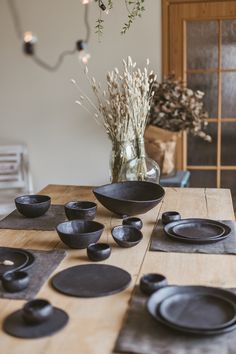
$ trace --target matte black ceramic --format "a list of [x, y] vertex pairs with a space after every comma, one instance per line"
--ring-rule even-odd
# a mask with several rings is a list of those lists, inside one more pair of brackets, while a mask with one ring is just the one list
[[26, 323], [32, 324], [36, 324], [41, 323], [46, 321], [52, 316], [53, 312], [53, 308], [49, 301], [42, 299], [37, 299], [30, 301], [25, 304], [22, 311], [23, 319], [24, 319]]
[[2, 275], [2, 285], [4, 289], [8, 292], [14, 293], [15, 292], [19, 292], [23, 290], [28, 287], [30, 279], [28, 273], [23, 271], [18, 271], [14, 272], [8, 272]]
[[70, 220], [80, 219], [87, 220], [92, 220], [95, 218], [97, 209], [97, 204], [93, 202], [87, 201], [71, 201], [64, 205], [66, 217]]
[[162, 221], [163, 225], [165, 225], [171, 222], [180, 220], [181, 219], [181, 215], [178, 212], [174, 211], [167, 211], [169, 212], [164, 212], [162, 215]]
[[175, 294], [163, 300], [159, 307], [159, 313], [166, 321], [180, 327], [197, 330], [212, 330], [224, 328], [234, 323], [236, 320], [235, 304], [230, 301], [222, 297], [210, 294], [201, 294], [187, 293], [185, 294]]
[[71, 248], [75, 248], [80, 249], [86, 248], [92, 243], [96, 243], [99, 239], [104, 229], [104, 225], [100, 223], [93, 221], [74, 220], [72, 221], [68, 221], [57, 225], [56, 229], [61, 241]]
[[[171, 323], [165, 320], [161, 315], [159, 311], [159, 308], [162, 302], [169, 297], [178, 294], [189, 294], [189, 293], [197, 295], [202, 294], [217, 296], [224, 298], [236, 306], [236, 295], [226, 290], [219, 288], [199, 286], [167, 286], [152, 294], [148, 300], [147, 305], [148, 312], [158, 321], [171, 328], [183, 332], [188, 333], [205, 336], [223, 334], [232, 331], [236, 329], [236, 320], [231, 325], [218, 329], [207, 330], [193, 329], [178, 326]], [[210, 317], [213, 314], [209, 314]]]
[[143, 237], [142, 232], [138, 229], [132, 226], [124, 225], [120, 225], [114, 227], [111, 232], [112, 236], [115, 241], [120, 247], [124, 247], [127, 248], [135, 246], [141, 241]]
[[164, 196], [165, 192], [163, 188], [158, 184], [150, 182], [142, 181], [126, 181], [124, 182], [114, 183], [101, 186], [94, 189], [93, 192], [98, 200], [104, 207], [113, 212], [121, 216], [129, 216], [146, 213], [160, 203]]
[[106, 259], [109, 258], [109, 257], [111, 253], [111, 248], [108, 244], [102, 243], [98, 243], [96, 244], [92, 244], [88, 246], [87, 251], [88, 258], [92, 261], [101, 261]]
[[122, 223], [123, 225], [127, 225], [135, 227], [140, 230], [142, 229], [143, 225], [143, 223], [141, 219], [137, 217], [128, 217], [130, 218], [125, 218]]
[[[182, 220], [170, 223], [164, 226], [164, 230], [167, 236], [177, 241], [191, 243], [200, 244], [204, 244], [217, 242], [223, 240], [228, 237], [231, 231], [231, 228], [225, 224], [221, 223], [217, 221], [205, 219], [182, 219]], [[212, 223], [214, 229], [215, 225], [219, 225], [220, 227], [224, 228], [225, 232], [220, 236], [212, 237], [214, 236], [207, 236], [203, 233], [204, 234], [199, 234], [199, 238], [196, 238], [194, 230], [194, 239], [189, 233], [189, 237], [184, 237], [176, 235], [173, 230], [174, 227], [181, 224], [185, 222], [186, 220], [187, 224], [190, 221], [194, 222], [197, 229], [197, 225], [199, 224], [208, 222], [208, 226]]]
[[157, 273], [149, 273], [142, 276], [142, 278], [140, 280], [140, 289], [141, 289], [143, 293], [150, 295], [156, 291], [168, 285], [168, 284], [167, 280], [165, 276]]
[[[47, 321], [39, 323], [30, 324], [25, 321], [23, 317], [23, 310], [19, 310], [12, 313], [4, 320], [3, 325], [3, 330], [10, 335], [15, 337], [32, 339], [35, 338], [39, 338], [52, 335], [54, 333], [62, 329], [68, 322], [69, 318], [66, 312], [58, 308], [53, 307], [53, 314], [49, 317]], [[33, 353], [33, 347], [32, 350]]]
[[181, 237], [185, 237], [189, 238], [190, 237], [194, 239], [198, 239], [203, 237], [212, 238], [217, 238], [223, 235], [225, 231], [224, 227], [213, 223], [205, 222], [198, 223], [189, 221], [191, 222], [178, 223], [180, 224], [175, 225], [172, 229], [175, 234]]
[[26, 217], [32, 218], [41, 216], [45, 214], [48, 210], [50, 207], [51, 203], [51, 199], [49, 196], [43, 195], [26, 195], [18, 197], [15, 200], [15, 204], [17, 209], [20, 213]]
[[114, 266], [102, 264], [87, 264], [72, 267], [62, 271], [55, 275], [52, 280], [52, 284], [55, 289], [64, 294], [71, 296], [87, 298], [92, 297], [108, 296], [122, 291], [127, 288], [131, 280], [130, 274], [126, 271], [120, 268]]
[[[4, 247], [0, 247], [0, 277], [5, 273], [15, 271], [23, 268], [28, 265], [29, 257], [28, 252], [23, 250], [19, 249]], [[4, 264], [4, 261], [9, 261], [13, 264], [10, 265]]]

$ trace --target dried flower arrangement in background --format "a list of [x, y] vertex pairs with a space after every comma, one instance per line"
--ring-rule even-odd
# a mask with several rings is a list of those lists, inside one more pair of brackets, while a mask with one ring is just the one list
[[[103, 125], [113, 145], [114, 152], [115, 150], [112, 173], [112, 182], [119, 181], [122, 169], [127, 160], [122, 152], [123, 146], [127, 142], [133, 146], [133, 149], [139, 148], [139, 142], [144, 133], [147, 121], [150, 104], [153, 95], [151, 87], [156, 77], [154, 76], [150, 81], [150, 75], [153, 75], [153, 72], [148, 73], [149, 60], [147, 60], [147, 66], [142, 71], [136, 67], [136, 63], [132, 61], [130, 56], [127, 60], [123, 60], [123, 71], [121, 74], [116, 67], [112, 72], [107, 72], [107, 87], [104, 91], [99, 83], [96, 82], [95, 78], [90, 78], [88, 74], [88, 67], [85, 68], [85, 73], [97, 100], [95, 104], [81, 89], [74, 79], [72, 82], [76, 85], [80, 92], [80, 98], [75, 102], [88, 111], [99, 124]], [[145, 166], [140, 166], [143, 172], [145, 172]]]
[[149, 116], [149, 124], [175, 132], [184, 131], [186, 130], [194, 135], [202, 138], [207, 141], [211, 142], [211, 137], [204, 132], [204, 129], [207, 125], [208, 114], [203, 108], [203, 99], [204, 93], [200, 91], [194, 91], [188, 88], [181, 81], [173, 79], [173, 76], [168, 76], [162, 83], [154, 82], [153, 87], [154, 94]]

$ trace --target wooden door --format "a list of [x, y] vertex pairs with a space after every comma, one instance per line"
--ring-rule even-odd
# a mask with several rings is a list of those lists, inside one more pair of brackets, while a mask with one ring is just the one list
[[191, 170], [191, 186], [200, 187], [230, 187], [236, 204], [236, 1], [205, 1], [191, 0], [185, 1], [177, 0], [163, 1], [163, 74], [174, 72], [176, 77], [182, 79], [187, 82], [188, 87], [205, 92], [204, 104], [209, 114], [209, 124], [207, 130], [212, 137], [212, 144], [207, 143], [196, 137], [184, 135], [182, 140], [181, 161], [181, 168]]

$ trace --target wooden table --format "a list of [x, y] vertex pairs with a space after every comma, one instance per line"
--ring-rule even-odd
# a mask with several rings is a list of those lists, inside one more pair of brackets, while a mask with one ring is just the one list
[[[1, 332], [0, 342], [1, 354], [57, 354], [61, 353], [76, 354], [107, 354], [112, 352], [116, 338], [122, 325], [134, 285], [138, 282], [141, 275], [148, 272], [159, 272], [167, 276], [169, 283], [180, 284], [197, 284], [227, 287], [236, 287], [236, 257], [229, 255], [217, 255], [187, 254], [152, 252], [148, 251], [151, 234], [156, 221], [164, 210], [178, 210], [183, 217], [205, 217], [219, 219], [234, 219], [234, 214], [230, 191], [223, 189], [188, 189], [167, 188], [164, 202], [142, 217], [144, 222], [143, 234], [145, 238], [138, 246], [130, 249], [122, 249], [115, 246], [110, 233], [111, 227], [120, 223], [119, 219], [112, 218], [111, 214], [99, 204], [97, 219], [105, 224], [106, 228], [102, 236], [101, 240], [114, 245], [111, 257], [103, 263], [115, 265], [126, 269], [132, 276], [132, 284], [124, 291], [118, 294], [106, 297], [93, 299], [82, 299], [65, 296], [55, 291], [46, 283], [37, 296], [49, 299], [54, 305], [66, 310], [70, 316], [70, 321], [66, 328], [57, 334], [48, 338], [29, 340], [16, 339]], [[7, 246], [50, 250], [48, 249], [63, 248], [56, 232], [0, 230], [0, 242], [1, 246]], [[70, 200], [95, 200], [90, 187], [61, 186], [49, 185], [41, 192], [50, 195], [53, 203], [62, 204]], [[87, 263], [86, 250], [69, 250], [66, 258], [56, 270], [57, 272], [70, 266]], [[0, 316], [1, 322], [9, 314], [23, 305], [24, 301], [0, 299]]]

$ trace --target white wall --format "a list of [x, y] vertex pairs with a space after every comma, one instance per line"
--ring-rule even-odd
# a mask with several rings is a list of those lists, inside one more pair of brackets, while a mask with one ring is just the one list
[[[110, 143], [105, 133], [79, 106], [74, 103], [78, 96], [78, 92], [70, 82], [70, 77], [78, 80], [83, 88], [88, 89], [86, 80], [78, 62], [77, 55], [67, 57], [61, 68], [55, 73], [48, 72], [35, 65], [30, 59], [22, 54], [21, 45], [16, 36], [11, 18], [6, 4], [8, 0], [0, 0], [0, 144], [27, 143], [30, 154], [30, 160], [34, 183], [36, 191], [49, 183], [91, 185], [98, 185], [109, 181], [108, 165], [109, 161]], [[105, 28], [102, 43], [98, 42], [96, 35], [92, 33], [90, 44], [90, 52], [92, 56], [89, 65], [90, 73], [104, 83], [106, 71], [116, 66], [121, 67], [121, 60], [129, 55], [141, 66], [149, 56], [153, 67], [160, 75], [161, 65], [161, 15], [160, 0], [146, 0], [146, 10], [142, 18], [137, 20], [126, 35], [120, 35], [120, 29], [126, 19], [127, 15], [122, 1], [115, 1], [115, 7], [105, 19]], [[53, 64], [61, 50], [73, 48], [75, 41], [84, 37], [83, 8], [80, 0], [15, 0], [24, 26], [24, 30], [32, 30], [39, 37], [38, 48], [38, 55]], [[98, 12], [94, 3], [90, 14], [91, 24], [94, 25]]]

